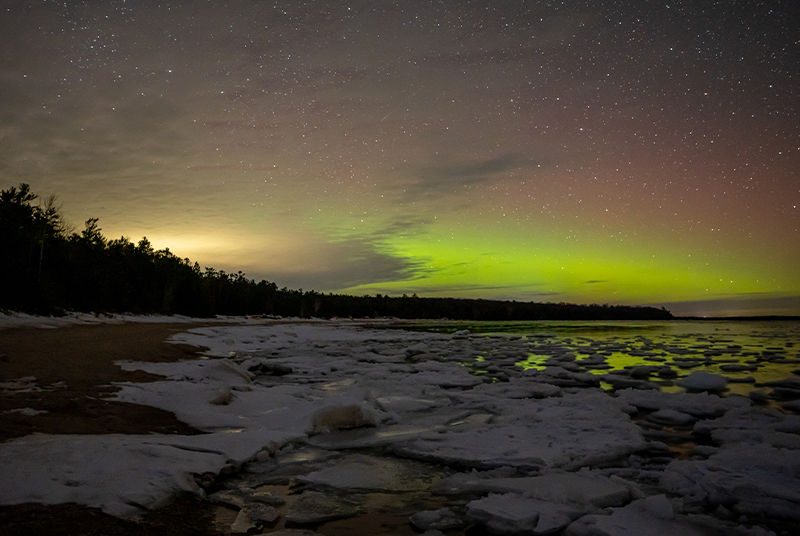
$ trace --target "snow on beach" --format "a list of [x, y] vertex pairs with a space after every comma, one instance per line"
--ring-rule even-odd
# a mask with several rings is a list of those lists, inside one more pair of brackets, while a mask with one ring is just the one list
[[[0, 504], [79, 502], [123, 517], [165, 504], [179, 492], [194, 493], [241, 509], [232, 531], [276, 523], [314, 528], [331, 519], [361, 515], [369, 493], [424, 494], [438, 497], [437, 508], [412, 510], [408, 522], [420, 531], [450, 530], [477, 523], [498, 534], [746, 534], [769, 534], [769, 529], [800, 526], [800, 417], [789, 412], [800, 397], [800, 383], [790, 376], [756, 385], [743, 379], [765, 363], [799, 367], [794, 342], [800, 339], [796, 325], [783, 333], [784, 347], [745, 347], [705, 336], [656, 338], [634, 331], [631, 335], [564, 337], [553, 331], [530, 336], [485, 336], [461, 331], [454, 334], [366, 328], [351, 322], [254, 323], [195, 328], [174, 337], [172, 341], [208, 347], [207, 359], [170, 363], [123, 362], [120, 367], [163, 375], [163, 382], [122, 384], [116, 399], [165, 409], [207, 434], [191, 436], [129, 435], [87, 436], [30, 435], [0, 444], [0, 479], [15, 483], [0, 490]], [[750, 385], [751, 397], [724, 391], [740, 384]], [[635, 354], [636, 364], [618, 366], [621, 354]], [[272, 493], [276, 484], [297, 486], [282, 496]], [[228, 477], [223, 491], [217, 491], [221, 475]]]

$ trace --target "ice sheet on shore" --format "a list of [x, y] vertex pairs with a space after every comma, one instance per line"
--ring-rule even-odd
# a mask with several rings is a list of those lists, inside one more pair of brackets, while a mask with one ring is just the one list
[[[129, 314], [99, 314], [72, 312], [68, 312], [61, 316], [46, 317], [17, 312], [8, 313], [0, 312], [0, 328], [17, 328], [21, 327], [44, 328], [56, 328], [74, 325], [111, 324], [134, 323], [190, 323], [202, 321], [208, 321], [208, 319], [198, 319], [181, 315], [151, 315]], [[220, 322], [241, 322], [242, 318], [234, 319], [219, 318], [211, 321]]]
[[500, 400], [484, 401], [496, 415], [491, 422], [474, 425], [453, 426], [428, 433], [409, 443], [398, 445], [395, 449], [399, 454], [451, 464], [485, 468], [505, 466], [532, 468], [560, 468], [572, 470], [585, 466], [620, 459], [646, 446], [640, 428], [631, 422], [629, 415], [622, 410], [622, 404], [601, 392], [590, 392], [540, 400]]
[[672, 505], [664, 495], [655, 495], [641, 500], [635, 501], [626, 507], [614, 509], [611, 515], [591, 515], [585, 516], [569, 525], [565, 533], [568, 536], [639, 536], [645, 534], [649, 536], [705, 536], [709, 534], [708, 528], [699, 524], [691, 523], [686, 517], [676, 518]]
[[467, 516], [469, 520], [486, 525], [490, 532], [501, 535], [530, 535], [534, 536], [552, 534], [566, 527], [573, 520], [583, 515], [583, 511], [567, 504], [553, 503], [515, 495], [509, 495], [489, 494], [487, 497], [470, 502], [467, 506]]
[[[160, 382], [122, 384], [116, 399], [173, 411], [181, 420], [208, 433], [196, 436], [28, 436], [0, 444], [0, 480], [19, 484], [0, 488], [0, 504], [80, 502], [121, 516], [160, 505], [179, 492], [203, 493], [191, 475], [232, 469], [251, 459], [261, 462], [265, 471], [280, 470], [305, 486], [349, 492], [400, 490], [416, 491], [432, 482], [423, 474], [427, 462], [443, 462], [453, 466], [497, 470], [456, 473], [433, 487], [483, 496], [472, 505], [472, 520], [516, 532], [558, 530], [575, 515], [585, 516], [569, 524], [567, 534], [633, 534], [632, 529], [652, 526], [654, 533], [692, 533], [698, 525], [686, 516], [696, 509], [732, 508], [737, 514], [795, 520], [800, 507], [800, 418], [752, 404], [746, 397], [633, 390], [602, 391], [591, 374], [570, 370], [579, 342], [552, 344], [553, 363], [543, 370], [523, 370], [515, 365], [525, 353], [525, 343], [509, 337], [491, 339], [359, 328], [351, 324], [304, 323], [195, 328], [173, 340], [208, 347], [207, 355], [221, 358], [168, 363], [121, 363], [125, 369], [138, 369], [165, 376]], [[648, 426], [694, 423], [695, 433], [711, 443], [697, 448], [694, 458], [649, 465], [639, 454], [648, 447], [642, 428], [629, 417], [638, 410], [651, 412]], [[381, 448], [381, 457], [331, 454], [289, 468], [290, 455], [272, 455], [289, 443], [313, 445], [319, 449]], [[314, 419], [332, 409], [358, 407], [367, 427], [350, 430], [316, 426]], [[473, 374], [462, 364], [485, 355], [493, 360], [484, 376]], [[671, 514], [664, 500], [651, 498], [665, 492], [682, 497]], [[519, 510], [505, 511], [500, 505], [512, 497]], [[326, 503], [316, 490], [308, 496], [323, 507]], [[406, 461], [386, 456], [386, 452], [402, 454]], [[615, 508], [601, 516], [597, 508]]]
[[208, 472], [218, 473], [227, 466], [238, 465], [248, 460], [260, 445], [281, 444], [298, 439], [298, 435], [280, 431], [260, 431], [242, 432], [234, 441], [228, 433], [190, 436], [148, 435], [105, 435], [95, 436], [34, 434], [0, 444], [0, 480], [14, 485], [5, 485], [0, 493], [0, 504], [17, 504], [31, 502], [54, 504], [73, 502], [99, 508], [113, 515], [126, 516], [163, 505], [179, 492], [202, 493], [192, 475]]

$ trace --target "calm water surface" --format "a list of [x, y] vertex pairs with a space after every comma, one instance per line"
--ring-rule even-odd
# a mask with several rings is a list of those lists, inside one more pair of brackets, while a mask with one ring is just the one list
[[[527, 355], [515, 363], [518, 367], [540, 369], [550, 366], [562, 366], [572, 370], [601, 375], [631, 372], [636, 369], [635, 375], [669, 392], [684, 391], [674, 381], [697, 370], [722, 375], [730, 381], [726, 392], [748, 395], [753, 391], [762, 389], [766, 383], [800, 377], [800, 322], [796, 321], [579, 321], [505, 322], [420, 322], [400, 323], [399, 328], [451, 334], [458, 333], [472, 341], [480, 342], [485, 351], [466, 364], [479, 373], [494, 362], [493, 346], [501, 355], [504, 348], [525, 348]], [[643, 366], [654, 367], [649, 375]], [[603, 387], [612, 388], [608, 383], [603, 382]], [[664, 369], [670, 368], [677, 377]]]

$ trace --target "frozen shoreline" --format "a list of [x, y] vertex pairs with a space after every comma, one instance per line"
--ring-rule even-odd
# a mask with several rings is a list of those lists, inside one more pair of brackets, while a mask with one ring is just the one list
[[[165, 375], [165, 381], [124, 385], [115, 398], [172, 411], [183, 421], [209, 433], [197, 436], [28, 436], [0, 444], [0, 478], [16, 484], [0, 492], [0, 504], [79, 502], [122, 516], [162, 505], [178, 492], [205, 493], [192, 475], [235, 472], [245, 465], [245, 473], [266, 475], [264, 467], [291, 468], [290, 453], [305, 449], [312, 458], [321, 451], [335, 453], [292, 477], [330, 496], [359, 489], [392, 491], [392, 478], [366, 482], [365, 461], [346, 463], [349, 448], [373, 449], [389, 462], [397, 457], [450, 467], [448, 476], [433, 487], [441, 494], [482, 497], [450, 512], [461, 521], [482, 524], [499, 533], [618, 534], [648, 526], [649, 534], [700, 533], [723, 529], [733, 534], [768, 534], [760, 525], [762, 518], [782, 519], [787, 523], [800, 523], [800, 417], [757, 405], [745, 396], [671, 393], [650, 389], [618, 389], [613, 396], [596, 386], [596, 376], [573, 368], [576, 356], [547, 336], [530, 342], [519, 338], [454, 335], [363, 328], [351, 323], [318, 323], [227, 325], [194, 329], [174, 337], [173, 341], [211, 348], [206, 359], [176, 363], [120, 363], [122, 367]], [[674, 459], [669, 450], [670, 427], [696, 432], [708, 440], [685, 459]], [[329, 412], [357, 408], [357, 424], [376, 425], [351, 431], [336, 431], [340, 424]], [[550, 362], [526, 370], [520, 365], [534, 345], [536, 352], [548, 351]], [[588, 480], [602, 497], [590, 499], [575, 494]], [[480, 357], [485, 365], [484, 374], [473, 374], [462, 364]]]

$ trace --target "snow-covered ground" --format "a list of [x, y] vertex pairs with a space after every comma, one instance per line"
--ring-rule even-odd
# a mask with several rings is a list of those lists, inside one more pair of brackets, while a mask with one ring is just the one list
[[[345, 322], [250, 324], [194, 328], [172, 341], [208, 347], [207, 359], [170, 363], [119, 363], [124, 368], [164, 375], [164, 381], [122, 385], [116, 399], [173, 411], [180, 420], [209, 433], [195, 436], [28, 436], [0, 444], [0, 481], [0, 504], [79, 502], [122, 516], [164, 504], [180, 491], [204, 495], [210, 473], [231, 475], [226, 490], [209, 497], [241, 508], [234, 532], [283, 517], [300, 527], [363, 512], [357, 498], [366, 493], [426, 492], [446, 500], [448, 507], [416, 512], [409, 522], [430, 533], [477, 522], [497, 534], [619, 535], [624, 534], [769, 534], [768, 527], [800, 525], [800, 416], [794, 415], [800, 383], [790, 377], [755, 396], [720, 395], [728, 380], [719, 374], [677, 369], [677, 381], [663, 358], [671, 349], [659, 343], [636, 344], [657, 366], [649, 371], [633, 366], [608, 374], [601, 367], [628, 343], [618, 338], [592, 346], [591, 336], [565, 342], [553, 335], [488, 337], [461, 332], [446, 334], [368, 328]], [[279, 506], [289, 497], [276, 497], [258, 489], [287, 480], [302, 490], [289, 507]], [[776, 398], [785, 405], [758, 403]], [[791, 364], [796, 355], [780, 356]]]
[[41, 316], [18, 312], [0, 312], [0, 328], [22, 328], [26, 327], [41, 328], [57, 328], [78, 325], [109, 324], [138, 323], [180, 323], [187, 324], [200, 322], [207, 323], [227, 323], [240, 324], [247, 323], [251, 324], [264, 322], [255, 318], [237, 317], [219, 315], [212, 319], [197, 318], [180, 315], [159, 315], [125, 314], [68, 312], [61, 316]]

